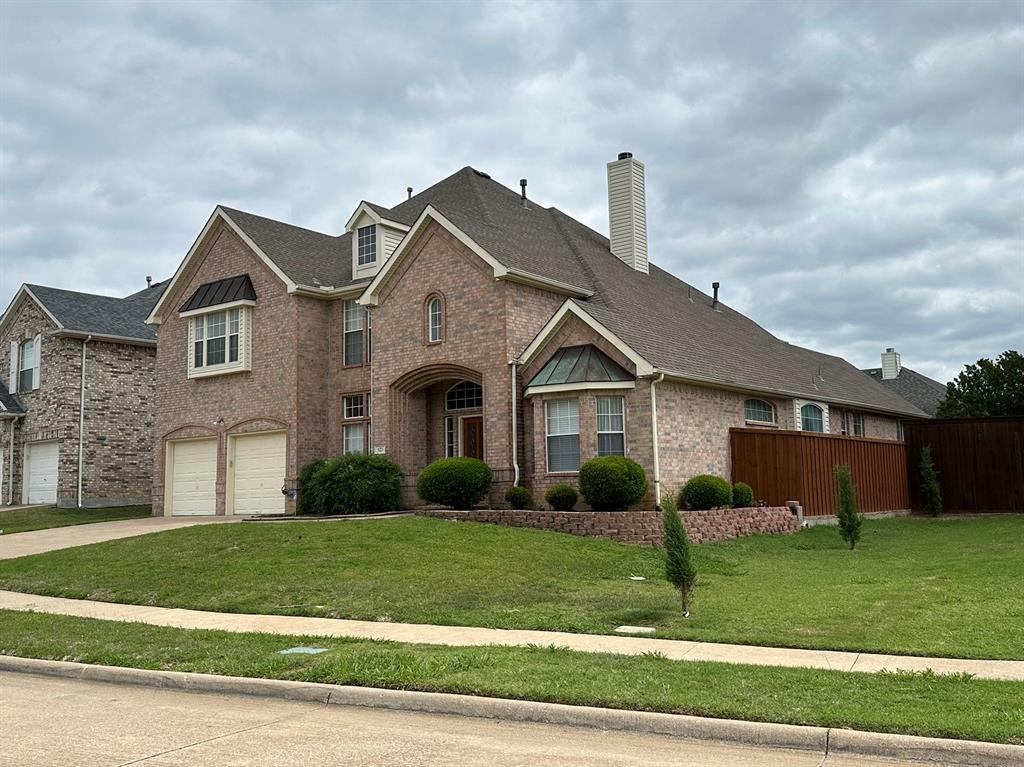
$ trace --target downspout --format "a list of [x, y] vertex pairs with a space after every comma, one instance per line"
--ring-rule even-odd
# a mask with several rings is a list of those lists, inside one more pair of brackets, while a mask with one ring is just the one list
[[86, 346], [93, 337], [89, 335], [82, 342], [80, 398], [79, 433], [78, 458], [77, 489], [77, 508], [83, 508], [83, 487], [84, 443], [85, 399], [85, 393], [86, 377], [85, 373], [86, 359]]
[[8, 505], [13, 505], [13, 490], [14, 480], [13, 481], [14, 468], [15, 427], [18, 419], [13, 417], [10, 424], [9, 443], [9, 454], [7, 483], [8, 491]]
[[514, 476], [513, 485], [518, 486], [520, 478], [520, 470], [518, 462], [517, 445], [517, 387], [516, 374], [518, 361], [513, 359], [510, 363], [511, 375], [511, 410], [512, 424], [511, 428], [512, 440], [511, 439], [512, 461]]
[[653, 458], [654, 484], [656, 508], [660, 510], [661, 505], [660, 469], [659, 452], [658, 429], [656, 394], [656, 385], [665, 379], [664, 373], [659, 373], [657, 378], [653, 378], [650, 385], [652, 430]]

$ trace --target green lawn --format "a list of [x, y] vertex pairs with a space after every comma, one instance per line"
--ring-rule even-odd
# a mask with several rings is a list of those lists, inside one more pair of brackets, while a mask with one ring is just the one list
[[[668, 660], [655, 655], [631, 657], [581, 653], [545, 648], [480, 647], [458, 648], [370, 641], [187, 630], [78, 618], [0, 611], [0, 654], [120, 666], [444, 692], [753, 720], [851, 728], [1012, 743], [1024, 742], [1024, 683], [916, 674], [867, 674]], [[277, 651], [298, 645], [328, 648], [327, 654], [283, 657]]]
[[963, 657], [1023, 659], [1024, 648], [1024, 516], [960, 520], [900, 519], [866, 522], [858, 550], [847, 551], [834, 528], [816, 528], [791, 536], [758, 536], [695, 547], [699, 580], [690, 620], [680, 617], [676, 593], [664, 582], [661, 550], [539, 531], [412, 517], [347, 522], [215, 525], [188, 528], [0, 562], [0, 588], [66, 597], [234, 612], [299, 614], [371, 620], [609, 633], [622, 624], [656, 626], [659, 636], [754, 644]]
[[5, 535], [36, 530], [116, 520], [147, 517], [151, 515], [151, 506], [147, 505], [115, 507], [96, 509], [60, 509], [56, 507], [40, 507], [9, 511], [0, 511], [0, 534]]

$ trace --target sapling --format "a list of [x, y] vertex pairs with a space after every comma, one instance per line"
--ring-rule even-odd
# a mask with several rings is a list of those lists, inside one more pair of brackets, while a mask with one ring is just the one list
[[688, 605], [696, 579], [696, 572], [691, 561], [690, 543], [681, 516], [673, 499], [669, 498], [663, 502], [663, 542], [666, 560], [666, 579], [679, 590], [683, 615], [689, 617]]
[[862, 521], [858, 508], [856, 493], [849, 465], [842, 464], [835, 467], [835, 474], [838, 490], [838, 508], [837, 512], [840, 535], [849, 545], [850, 550], [854, 549], [859, 540]]
[[942, 513], [942, 505], [941, 490], [936, 469], [933, 462], [930, 446], [923, 446], [921, 453], [920, 470], [922, 482], [922, 490], [924, 510], [935, 518]]

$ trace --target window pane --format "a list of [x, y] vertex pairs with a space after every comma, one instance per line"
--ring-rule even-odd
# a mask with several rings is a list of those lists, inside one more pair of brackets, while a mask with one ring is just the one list
[[20, 371], [19, 375], [18, 392], [29, 392], [32, 390], [33, 376], [33, 371], [30, 367], [30, 369]]
[[357, 261], [358, 265], [362, 265], [373, 263], [376, 259], [376, 225], [358, 228], [357, 255]]
[[580, 467], [580, 458], [579, 435], [572, 435], [552, 436], [548, 437], [548, 466], [550, 472], [569, 472], [578, 471]]
[[197, 317], [193, 319], [194, 326], [195, 340], [199, 341], [204, 339], [205, 317]]
[[865, 436], [864, 421], [864, 416], [859, 414], [854, 414], [853, 419], [853, 432], [855, 436]]
[[345, 332], [363, 330], [363, 308], [354, 300], [345, 300], [344, 328]]
[[555, 435], [574, 434], [578, 436], [579, 430], [579, 411], [578, 400], [555, 400], [547, 403], [547, 435]]
[[454, 424], [454, 418], [450, 417], [445, 417], [445, 457], [455, 457], [456, 451], [455, 429]]
[[818, 407], [808, 403], [801, 408], [801, 422], [802, 430], [812, 432], [823, 432], [823, 411]]
[[226, 316], [225, 312], [217, 312], [207, 316], [207, 336], [210, 338], [221, 336], [222, 338], [226, 333]]
[[434, 298], [428, 303], [429, 313], [429, 341], [436, 342], [441, 340], [442, 322], [442, 307], [440, 299]]
[[768, 423], [775, 423], [775, 418], [774, 408], [768, 403], [764, 401], [755, 399], [748, 399], [745, 403], [745, 419], [747, 420]]
[[236, 334], [229, 336], [229, 362], [237, 362], [239, 358], [239, 336]]
[[600, 456], [613, 455], [624, 456], [624, 434], [620, 433], [617, 434], [613, 433], [604, 434], [599, 432], [598, 437], [598, 453]]
[[216, 338], [210, 338], [206, 343], [206, 363], [209, 365], [221, 364], [225, 362], [225, 338], [223, 336]]
[[472, 381], [463, 381], [458, 384], [449, 390], [446, 396], [446, 410], [461, 410], [482, 407], [483, 403], [482, 394], [482, 386]]
[[353, 395], [343, 397], [344, 416], [346, 419], [351, 418], [362, 418], [364, 414], [363, 399], [362, 395]]
[[366, 313], [366, 331], [367, 335], [366, 348], [366, 363], [372, 363], [372, 357], [373, 344], [372, 339], [372, 312], [368, 311]]
[[193, 365], [197, 368], [203, 366], [203, 357], [204, 341], [199, 340], [194, 343], [194, 356]]
[[345, 333], [345, 339], [344, 362], [347, 365], [361, 364], [363, 361], [363, 335], [362, 331]]
[[364, 452], [364, 428], [362, 423], [352, 424], [343, 426], [343, 450], [345, 454], [360, 454]]
[[598, 432], [624, 432], [623, 397], [599, 397], [597, 401]]
[[229, 332], [236, 335], [239, 331], [240, 309], [234, 309], [229, 312]]

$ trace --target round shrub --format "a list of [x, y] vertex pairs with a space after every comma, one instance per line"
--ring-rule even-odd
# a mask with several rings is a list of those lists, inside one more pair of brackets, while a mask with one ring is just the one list
[[733, 497], [732, 502], [734, 508], [748, 508], [754, 506], [754, 497], [752, 488], [746, 483], [742, 482], [738, 482], [733, 485]]
[[570, 486], [562, 484], [558, 484], [550, 488], [545, 495], [545, 499], [552, 508], [558, 511], [571, 511], [575, 506], [578, 499], [578, 495], [576, 490]]
[[718, 507], [728, 507], [732, 505], [732, 487], [726, 479], [712, 475], [699, 475], [692, 478], [685, 484], [680, 493], [680, 505], [684, 505], [691, 510], [708, 510]]
[[532, 509], [534, 504], [532, 495], [527, 488], [519, 486], [510, 486], [505, 493], [505, 499], [512, 509]]
[[315, 514], [321, 500], [318, 496], [319, 486], [313, 482], [313, 478], [327, 462], [325, 459], [317, 459], [303, 466], [298, 478], [298, 491], [296, 509], [296, 514]]
[[417, 492], [423, 500], [459, 509], [470, 509], [484, 498], [490, 490], [492, 481], [492, 471], [486, 463], [478, 459], [465, 457], [439, 459], [426, 467], [420, 474], [417, 480]]
[[353, 454], [320, 462], [318, 467], [310, 470], [300, 497], [306, 496], [302, 503], [303, 513], [325, 516], [332, 515], [374, 513], [394, 511], [402, 508], [401, 491], [402, 470], [388, 456]]
[[648, 486], [645, 472], [637, 462], [622, 456], [604, 456], [589, 460], [581, 467], [579, 476], [580, 492], [588, 504], [595, 510], [604, 511], [625, 509], [642, 499], [647, 494]]

